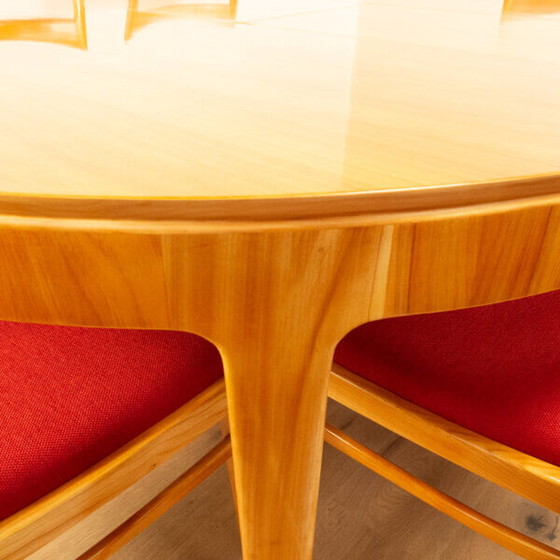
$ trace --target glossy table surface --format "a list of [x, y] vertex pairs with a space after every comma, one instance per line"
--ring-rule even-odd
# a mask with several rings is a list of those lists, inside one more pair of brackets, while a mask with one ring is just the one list
[[[504, 301], [559, 288], [560, 190], [560, 0], [237, 0], [237, 4], [205, 3], [163, 4], [173, 0], [0, 0], [0, 219], [1, 241], [0, 307], [1, 319], [52, 324], [189, 331], [215, 343], [223, 357], [241, 538], [245, 560], [311, 560], [330, 369], [335, 345], [356, 326], [386, 317], [449, 310]], [[72, 511], [58, 498], [26, 527], [43, 537], [64, 526]], [[18, 546], [19, 527], [10, 546]]]
[[[560, 1], [534, 2], [487, 0], [238, 0], [237, 7], [205, 5], [200, 8], [139, 0], [134, 26], [127, 31], [127, 0], [87, 0], [84, 7], [87, 49], [56, 43], [56, 32], [39, 40], [0, 40], [0, 193], [101, 197], [250, 197], [402, 190], [418, 187], [482, 182], [560, 172]], [[0, 10], [0, 19], [12, 23], [35, 17], [72, 17], [72, 0], [25, 1]]]

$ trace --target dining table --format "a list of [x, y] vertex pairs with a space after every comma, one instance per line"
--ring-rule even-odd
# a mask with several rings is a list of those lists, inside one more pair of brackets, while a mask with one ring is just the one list
[[[0, 319], [69, 325], [190, 331], [215, 343], [224, 362], [243, 560], [309, 560], [312, 556], [329, 373], [336, 343], [356, 326], [379, 318], [481, 305], [560, 288], [560, 213], [555, 205], [560, 201], [560, 1], [540, 0], [240, 0], [224, 3], [133, 0], [51, 0], [27, 3], [26, 19], [36, 6], [76, 22], [76, 40], [57, 24], [15, 38], [13, 21], [20, 21], [15, 3], [0, 9], [0, 251], [5, 273], [0, 271]], [[2, 21], [10, 20], [12, 34], [2, 41]]]

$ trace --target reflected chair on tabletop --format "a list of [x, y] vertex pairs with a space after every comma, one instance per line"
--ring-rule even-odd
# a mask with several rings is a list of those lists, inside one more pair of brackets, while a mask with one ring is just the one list
[[[558, 291], [513, 301], [463, 310], [388, 319], [362, 325], [346, 336], [337, 347], [329, 392], [331, 397], [354, 411], [468, 470], [554, 511], [560, 512], [560, 296]], [[434, 489], [348, 437], [338, 429], [328, 426], [325, 439], [340, 450], [450, 516], [526, 558], [560, 558], [560, 551], [555, 551], [488, 518]]]
[[73, 0], [73, 18], [57, 17], [27, 18], [19, 18], [0, 20], [0, 40], [16, 41], [29, 41], [46, 42], [65, 45], [82, 49], [87, 49], [87, 36], [84, 0]]
[[560, 12], [560, 0], [505, 0], [503, 6], [502, 16], [523, 16], [551, 14]]
[[156, 7], [139, 7], [140, 0], [129, 0], [125, 33], [125, 40], [129, 40], [137, 30], [158, 22], [168, 20], [188, 18], [206, 18], [227, 21], [231, 21], [235, 20], [237, 12], [237, 0], [232, 0], [221, 2], [184, 2], [164, 5]]

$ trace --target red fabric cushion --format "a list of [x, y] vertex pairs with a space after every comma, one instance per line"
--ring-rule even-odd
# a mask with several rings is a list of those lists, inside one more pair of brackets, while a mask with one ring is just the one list
[[217, 348], [196, 335], [173, 332], [141, 331], [46, 326], [0, 322], [0, 519], [7, 517], [77, 475], [126, 443], [185, 403], [222, 376], [222, 363]]
[[488, 437], [556, 465], [560, 465], [560, 290], [548, 294], [473, 309], [382, 320], [361, 326], [345, 337], [336, 350], [335, 361], [352, 371], [401, 396], [447, 419]]

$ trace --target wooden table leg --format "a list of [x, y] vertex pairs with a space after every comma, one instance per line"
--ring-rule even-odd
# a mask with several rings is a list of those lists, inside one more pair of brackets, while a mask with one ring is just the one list
[[224, 363], [238, 510], [244, 560], [311, 560], [323, 441], [328, 379], [334, 349], [339, 339], [352, 328], [371, 316], [372, 283], [383, 284], [385, 275], [374, 275], [378, 254], [388, 255], [383, 230], [344, 230], [245, 232], [200, 238], [172, 238], [166, 247], [171, 279], [177, 278], [178, 294], [170, 308], [184, 320], [181, 329], [196, 332], [218, 345]]
[[[224, 278], [224, 290], [237, 295], [228, 299], [227, 315], [222, 331], [216, 331], [224, 361], [237, 500], [244, 560], [311, 560], [322, 455], [328, 379], [336, 337], [325, 318], [329, 314], [331, 300], [340, 283], [340, 274], [331, 263], [337, 259], [324, 256], [338, 236], [329, 232], [260, 234], [256, 239], [247, 236], [246, 250], [235, 253], [236, 262], [250, 262]], [[347, 244], [341, 245], [339, 254], [343, 254]]]
[[284, 338], [278, 338], [278, 332], [270, 332], [271, 338], [265, 337], [260, 345], [257, 341], [248, 342], [232, 362], [226, 365], [226, 378], [240, 526], [244, 560], [309, 560], [312, 556], [313, 541], [322, 452], [328, 377], [331, 355], [328, 349], [318, 350], [309, 340], [291, 339], [288, 332]]

